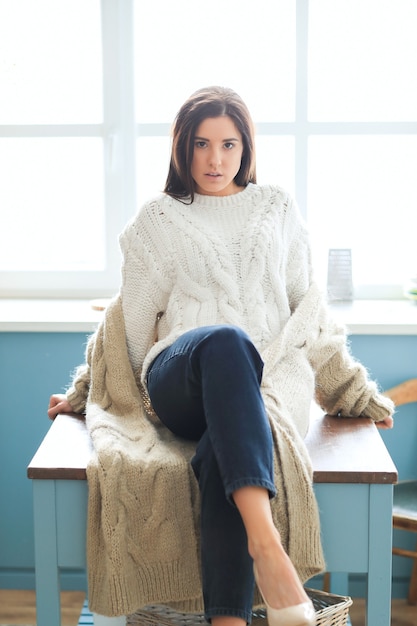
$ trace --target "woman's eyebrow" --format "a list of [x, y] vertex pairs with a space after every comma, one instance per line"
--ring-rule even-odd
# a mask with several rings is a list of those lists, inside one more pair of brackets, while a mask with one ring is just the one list
[[[230, 137], [232, 138], [227, 138], [220, 140], [223, 142], [235, 141], [239, 141], [239, 139], [235, 137]], [[210, 142], [211, 141], [207, 138], [199, 136], [195, 136], [195, 140], [202, 140], [208, 142]]]

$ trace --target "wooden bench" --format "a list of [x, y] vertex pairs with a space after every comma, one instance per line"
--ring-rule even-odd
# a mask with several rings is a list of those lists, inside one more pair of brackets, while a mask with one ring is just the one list
[[[397, 481], [397, 471], [374, 424], [369, 419], [345, 419], [328, 417], [313, 409], [310, 428], [306, 441], [314, 468], [314, 486], [320, 510], [323, 542], [328, 571], [332, 573], [332, 592], [347, 595], [347, 573], [363, 573], [367, 575], [367, 626], [390, 626], [391, 585], [392, 511], [393, 484]], [[28, 467], [28, 477], [33, 480], [37, 619], [37, 623], [43, 626], [57, 626], [61, 624], [59, 575], [62, 568], [85, 569], [87, 502], [86, 468], [91, 452], [91, 442], [83, 420], [73, 416], [61, 415], [56, 418]]]

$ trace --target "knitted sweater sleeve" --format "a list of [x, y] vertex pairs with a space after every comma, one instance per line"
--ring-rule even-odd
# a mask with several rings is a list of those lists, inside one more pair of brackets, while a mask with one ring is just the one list
[[157, 338], [157, 326], [160, 316], [165, 312], [172, 285], [170, 270], [170, 243], [165, 231], [163, 221], [164, 213], [159, 201], [155, 200], [144, 207], [136, 218], [126, 228], [119, 239], [123, 255], [121, 296], [129, 358], [134, 372], [138, 379], [146, 355]]
[[[120, 237], [120, 244], [123, 255], [121, 297], [129, 359], [136, 377], [139, 381], [141, 368], [146, 354], [155, 340], [158, 315], [165, 310], [168, 295], [170, 291], [168, 251], [169, 247], [167, 242], [163, 240], [161, 224], [157, 218], [159, 203], [155, 201], [144, 206], [138, 216], [128, 224]], [[75, 370], [71, 384], [65, 395], [76, 413], [85, 413], [91, 382], [91, 361], [97, 332], [90, 337], [86, 351], [86, 361]]]
[[[356, 361], [351, 354], [348, 347], [345, 329], [332, 320], [324, 301], [320, 298], [317, 303], [318, 309], [317, 316], [318, 322], [316, 330], [311, 329], [307, 332], [309, 339], [304, 347], [308, 352], [308, 357], [315, 373], [316, 387], [316, 399], [322, 408], [332, 415], [369, 417], [375, 421], [381, 421], [394, 412], [394, 405], [389, 399], [379, 393], [376, 383], [370, 380], [367, 372], [363, 365]], [[296, 311], [314, 281], [308, 232], [297, 206], [288, 195], [284, 204], [283, 221], [284, 241], [288, 242], [286, 271], [287, 293], [292, 313]]]
[[284, 204], [284, 220], [283, 224], [284, 232], [284, 236], [283, 240], [287, 242], [287, 255], [286, 274], [287, 294], [291, 310], [293, 313], [308, 290], [312, 280], [312, 268], [310, 246], [307, 228], [297, 205], [289, 195]]
[[371, 380], [365, 367], [355, 359], [350, 352], [347, 342], [345, 328], [333, 322], [324, 303], [325, 319], [321, 320], [318, 331], [318, 335], [311, 344], [309, 351], [310, 361], [315, 371], [316, 389], [316, 401], [328, 414], [346, 417], [368, 417], [375, 421], [381, 421], [394, 413], [394, 405], [392, 401], [380, 393], [377, 384]]

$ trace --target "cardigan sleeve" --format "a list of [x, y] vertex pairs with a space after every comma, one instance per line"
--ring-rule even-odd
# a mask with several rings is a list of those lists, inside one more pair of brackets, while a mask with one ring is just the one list
[[394, 403], [379, 392], [377, 385], [374, 381], [369, 380], [368, 374], [364, 366], [354, 360], [346, 349], [341, 349], [334, 354], [320, 369], [316, 376], [316, 398], [321, 407], [330, 415], [339, 415], [345, 417], [368, 417], [375, 421], [381, 421], [394, 413]]
[[95, 332], [89, 339], [86, 350], [86, 362], [83, 364], [77, 367], [73, 375], [71, 384], [66, 393], [67, 398], [75, 412], [81, 414], [85, 413], [86, 405], [89, 392], [91, 376], [91, 371], [90, 367], [91, 363], [91, 356], [96, 334]]
[[331, 318], [324, 303], [322, 303], [324, 314], [318, 329], [318, 336], [313, 339], [309, 347], [309, 358], [315, 372], [316, 392], [316, 402], [330, 415], [338, 415], [346, 417], [368, 417], [375, 421], [381, 421], [394, 413], [394, 405], [392, 401], [381, 394], [376, 383], [370, 379], [366, 368], [353, 358], [348, 346], [345, 328], [335, 323]]

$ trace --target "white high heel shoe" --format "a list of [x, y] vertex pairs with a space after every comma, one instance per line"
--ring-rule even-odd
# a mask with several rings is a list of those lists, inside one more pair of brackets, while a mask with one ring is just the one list
[[258, 583], [258, 579], [255, 566], [254, 569], [255, 580], [266, 606], [267, 612], [268, 626], [316, 626], [316, 616], [314, 606], [310, 600], [300, 604], [280, 609], [276, 609], [269, 606], [261, 589]]

